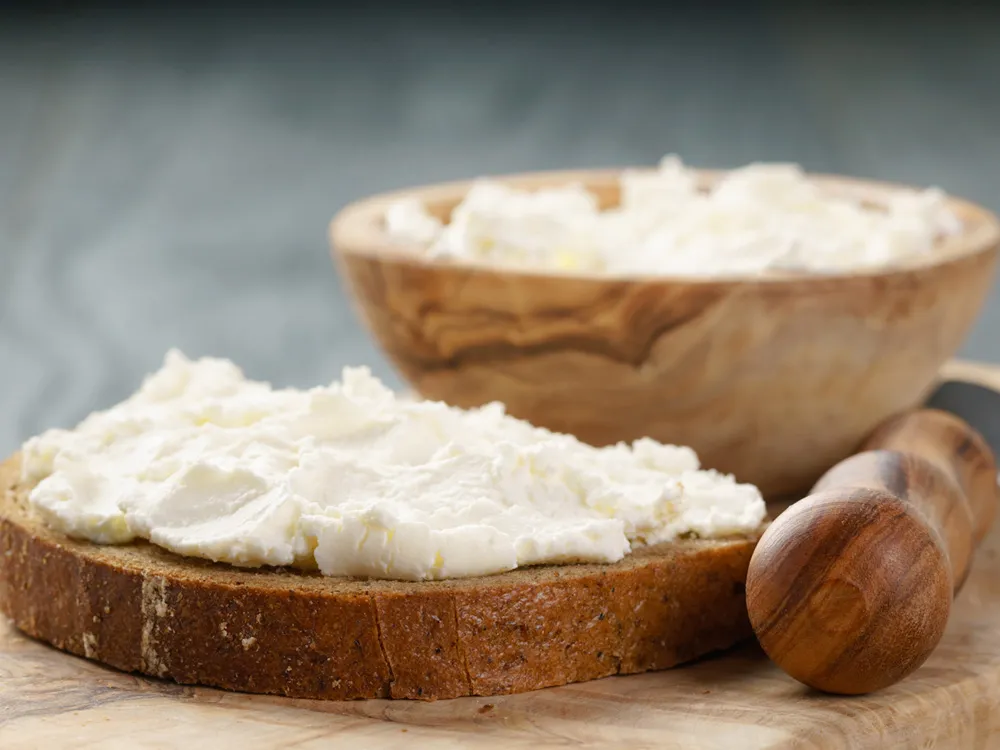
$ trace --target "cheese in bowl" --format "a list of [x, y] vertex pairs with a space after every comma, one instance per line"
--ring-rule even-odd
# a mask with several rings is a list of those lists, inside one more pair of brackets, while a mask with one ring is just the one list
[[695, 171], [687, 168], [676, 156], [666, 156], [655, 171], [624, 170], [620, 177], [620, 197], [616, 206], [602, 207], [597, 195], [578, 182], [527, 190], [492, 179], [478, 179], [444, 221], [432, 214], [417, 196], [395, 200], [385, 212], [386, 230], [391, 239], [418, 249], [428, 257], [561, 272], [587, 271], [617, 275], [678, 275], [755, 274], [772, 270], [827, 272], [888, 266], [931, 253], [939, 239], [960, 233], [963, 223], [948, 204], [945, 194], [937, 188], [895, 192], [879, 206], [809, 178], [797, 164], [754, 163], [728, 173], [712, 186], [702, 186]]

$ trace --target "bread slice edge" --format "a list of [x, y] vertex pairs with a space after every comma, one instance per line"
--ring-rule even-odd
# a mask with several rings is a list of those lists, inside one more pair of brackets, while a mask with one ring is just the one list
[[745, 604], [745, 576], [758, 535], [721, 540], [688, 540], [635, 551], [619, 563], [532, 567], [492, 576], [434, 582], [356, 581], [288, 570], [250, 570], [177, 556], [151, 544], [101, 545], [71, 539], [48, 528], [29, 511], [19, 478], [20, 459], [16, 454], [0, 466], [0, 608], [20, 631], [60, 649], [129, 672], [242, 692], [337, 700], [375, 698], [430, 700], [516, 693], [616, 675], [666, 669], [731, 646], [752, 635]]

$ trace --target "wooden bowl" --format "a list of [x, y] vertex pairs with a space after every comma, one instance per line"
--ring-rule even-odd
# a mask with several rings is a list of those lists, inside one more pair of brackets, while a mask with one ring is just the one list
[[[425, 259], [388, 238], [383, 216], [389, 201], [415, 195], [444, 220], [472, 184], [461, 181], [375, 196], [344, 207], [329, 227], [334, 259], [362, 319], [393, 363], [420, 395], [467, 408], [496, 400], [505, 403], [510, 414], [598, 445], [649, 437], [694, 448], [704, 464], [758, 485], [769, 497], [806, 489], [830, 466], [849, 455], [878, 423], [892, 414], [919, 405], [934, 385], [939, 368], [959, 349], [990, 291], [1000, 246], [1000, 224], [993, 213], [955, 198], [950, 203], [966, 224], [965, 232], [942, 241], [939, 252], [890, 269], [819, 275], [772, 273], [757, 277], [694, 278], [500, 270], [474, 263]], [[619, 170], [534, 173], [494, 178], [520, 187], [534, 188], [578, 181], [596, 194], [604, 206], [617, 203]], [[875, 202], [902, 186], [810, 174], [832, 188]], [[698, 177], [707, 184], [720, 174], [703, 171]]]

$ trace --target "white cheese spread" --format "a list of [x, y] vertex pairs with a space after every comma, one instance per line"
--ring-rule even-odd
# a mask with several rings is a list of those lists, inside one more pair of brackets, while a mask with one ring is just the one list
[[147, 378], [135, 395], [107, 410], [93, 413], [73, 430], [53, 429], [24, 443], [22, 454], [23, 480], [34, 483], [28, 502], [49, 525], [70, 536], [113, 545], [142, 537], [175, 553], [243, 566], [294, 566], [330, 575], [416, 580], [485, 575], [534, 564], [618, 561], [637, 545], [671, 541], [684, 534], [709, 538], [755, 531], [766, 515], [759, 490], [713, 471], [701, 470], [693, 450], [644, 440], [599, 449], [509, 416], [498, 403], [467, 411], [440, 403], [399, 399], [364, 368], [345, 368], [340, 382], [307, 390], [279, 389], [248, 379], [228, 360], [208, 358], [193, 361], [172, 350], [159, 371]]
[[753, 274], [771, 270], [830, 272], [890, 265], [931, 252], [942, 237], [960, 231], [962, 224], [950, 209], [942, 190], [896, 191], [879, 207], [825, 188], [805, 174], [798, 165], [756, 163], [731, 171], [709, 190], [700, 190], [695, 175], [676, 156], [667, 156], [654, 171], [625, 170], [620, 179], [621, 205], [602, 211], [594, 195], [577, 184], [531, 191], [515, 189], [487, 178], [476, 181], [445, 224], [429, 213], [415, 197], [392, 203], [386, 215], [386, 229], [393, 240], [420, 248], [427, 256], [558, 271], [583, 271], [613, 274], [696, 275]]

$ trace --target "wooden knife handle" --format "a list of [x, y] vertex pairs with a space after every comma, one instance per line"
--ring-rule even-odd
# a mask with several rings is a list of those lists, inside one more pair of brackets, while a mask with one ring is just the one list
[[862, 451], [881, 449], [916, 455], [932, 463], [950, 477], [962, 491], [971, 507], [975, 544], [981, 542], [993, 524], [998, 508], [998, 488], [996, 459], [983, 437], [960, 418], [946, 411], [923, 409], [887, 421], [874, 432], [862, 447]]
[[946, 412], [924, 408], [893, 419], [876, 429], [859, 453], [835, 465], [816, 483], [810, 495], [781, 514], [763, 534], [749, 563], [746, 604], [757, 639], [770, 658], [795, 679], [816, 689], [839, 694], [862, 694], [892, 685], [919, 667], [936, 647], [947, 624], [953, 598], [967, 578], [975, 548], [994, 522], [998, 500], [996, 460], [984, 439], [965, 422]]

